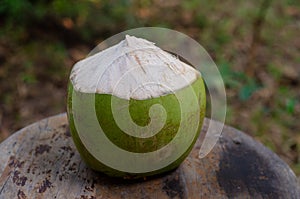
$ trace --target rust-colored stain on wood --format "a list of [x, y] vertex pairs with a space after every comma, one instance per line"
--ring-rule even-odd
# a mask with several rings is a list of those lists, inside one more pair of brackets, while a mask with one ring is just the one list
[[259, 198], [300, 198], [300, 190], [298, 186], [296, 177], [289, 167], [276, 155], [262, 145], [243, 133], [230, 127], [225, 127], [219, 141], [212, 151], [205, 158], [199, 159], [199, 150], [209, 122], [207, 118], [198, 140], [191, 153], [179, 168], [165, 174], [144, 179], [131, 180], [111, 178], [91, 170], [82, 161], [73, 143], [69, 130], [65, 113], [41, 121], [25, 128], [15, 134], [0, 144], [0, 198], [89, 198], [127, 198], [131, 199], [136, 198], [180, 198]]

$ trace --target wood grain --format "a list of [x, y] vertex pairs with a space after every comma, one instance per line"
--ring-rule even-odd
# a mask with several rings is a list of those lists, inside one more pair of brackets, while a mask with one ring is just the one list
[[225, 126], [222, 135], [214, 149], [205, 158], [199, 159], [199, 151], [209, 120], [206, 119], [201, 135], [188, 158], [176, 170], [162, 175], [140, 180], [126, 180], [108, 177], [100, 173], [96, 173], [87, 167], [80, 157], [71, 138], [65, 113], [42, 120], [19, 131], [0, 144], [0, 199], [27, 198], [105, 198], [192, 198], [300, 198], [300, 189], [296, 177], [289, 167], [274, 153], [242, 132], [230, 127]]

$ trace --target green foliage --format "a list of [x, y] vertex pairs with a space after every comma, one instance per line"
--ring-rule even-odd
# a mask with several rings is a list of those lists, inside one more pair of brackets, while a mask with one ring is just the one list
[[22, 81], [27, 84], [32, 84], [37, 82], [36, 77], [31, 74], [26, 73], [22, 73], [24, 74], [21, 74]]
[[295, 110], [295, 107], [297, 103], [296, 99], [292, 98], [288, 98], [290, 99], [287, 99], [286, 104], [286, 110], [289, 114], [293, 114]]
[[26, 14], [28, 10], [32, 8], [32, 6], [30, 2], [26, 0], [4, 0], [0, 2], [0, 15], [8, 16], [10, 18], [21, 19], [25, 16], [19, 13], [23, 13]]
[[286, 114], [293, 115], [295, 112], [296, 105], [299, 103], [299, 100], [297, 100], [296, 96], [293, 92], [292, 94], [289, 88], [285, 86], [281, 86], [280, 88], [279, 86], [278, 94], [280, 97], [277, 102], [278, 106], [277, 105], [278, 109], [277, 111], [279, 116], [283, 114]]
[[232, 70], [229, 63], [224, 61], [219, 64], [218, 65], [223, 79], [226, 86], [233, 89], [238, 89], [239, 91], [238, 95], [240, 100], [245, 101], [249, 99], [254, 92], [261, 88], [261, 87], [257, 82], [255, 79], [248, 77], [245, 73]]
[[[138, 23], [130, 9], [131, 5], [131, 1], [127, 0], [118, 0], [112, 1], [104, 0], [100, 1], [72, 0], [37, 1], [29, 0], [3, 0], [0, 4], [0, 15], [4, 21], [4, 28], [7, 30], [4, 34], [18, 27], [22, 33], [23, 36], [27, 30], [34, 29], [32, 31], [42, 25], [47, 28], [55, 27], [59, 27], [62, 29], [71, 29], [77, 33], [85, 41], [90, 40], [95, 34], [95, 32], [103, 32], [121, 30], [122, 26], [119, 25], [124, 23], [124, 26], [132, 27], [136, 27]], [[69, 28], [63, 23], [65, 19], [69, 20]], [[20, 35], [18, 38], [23, 39]]]
[[244, 101], [249, 99], [253, 93], [259, 89], [261, 87], [255, 82], [256, 81], [250, 78], [246, 78], [246, 82], [245, 83], [240, 89], [239, 94], [239, 98]]
[[239, 83], [238, 78], [240, 75], [241, 74], [232, 70], [229, 63], [223, 60], [218, 64], [220, 72], [222, 76], [224, 82], [226, 86], [230, 87], [231, 88], [236, 88], [240, 86], [240, 81]]
[[288, 0], [285, 2], [289, 5], [298, 6], [300, 7], [300, 2], [297, 0]]
[[188, 1], [183, 1], [182, 4], [183, 8], [191, 11], [192, 10], [193, 10], [198, 7], [201, 3], [201, 1], [197, 0], [190, 0]]
[[273, 76], [275, 80], [279, 81], [282, 76], [282, 70], [281, 72], [280, 67], [272, 64], [269, 64], [267, 67], [268, 72], [272, 75], [272, 78]]
[[231, 38], [227, 32], [227, 31], [221, 28], [217, 28], [219, 29], [216, 29], [217, 34], [215, 34], [214, 38], [216, 42], [218, 45], [219, 46], [223, 46], [230, 41]]
[[200, 12], [198, 12], [195, 17], [195, 21], [197, 26], [201, 29], [202, 29], [208, 26], [209, 24], [209, 19], [206, 17], [208, 16], [206, 16]]

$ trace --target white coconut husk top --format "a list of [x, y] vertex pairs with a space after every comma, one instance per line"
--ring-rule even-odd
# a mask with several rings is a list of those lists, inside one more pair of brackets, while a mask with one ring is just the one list
[[181, 61], [176, 57], [159, 48], [153, 43], [143, 39], [132, 36], [126, 35], [126, 38], [119, 43], [96, 54], [76, 63], [71, 73], [70, 79], [75, 90], [85, 93], [90, 93], [111, 94], [124, 99], [136, 99], [140, 100], [158, 97], [164, 95], [169, 94], [175, 91], [183, 88], [193, 83], [200, 74], [198, 71]]

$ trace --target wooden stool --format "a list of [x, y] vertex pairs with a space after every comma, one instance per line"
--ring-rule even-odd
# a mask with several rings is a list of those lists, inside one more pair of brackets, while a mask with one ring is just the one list
[[286, 163], [268, 149], [245, 134], [233, 128], [225, 126], [222, 135], [214, 149], [205, 158], [199, 159], [199, 152], [201, 141], [209, 123], [209, 119], [205, 120], [201, 135], [189, 156], [177, 169], [164, 175], [138, 180], [126, 180], [108, 177], [103, 174], [92, 171], [82, 161], [76, 149], [70, 136], [66, 114], [61, 114], [33, 124], [19, 131], [0, 144], [0, 198], [8, 199], [19, 198], [60, 198], [64, 199], [68, 198], [156, 198], [160, 199], [165, 198], [261, 198], [300, 198], [300, 189], [296, 177]]

